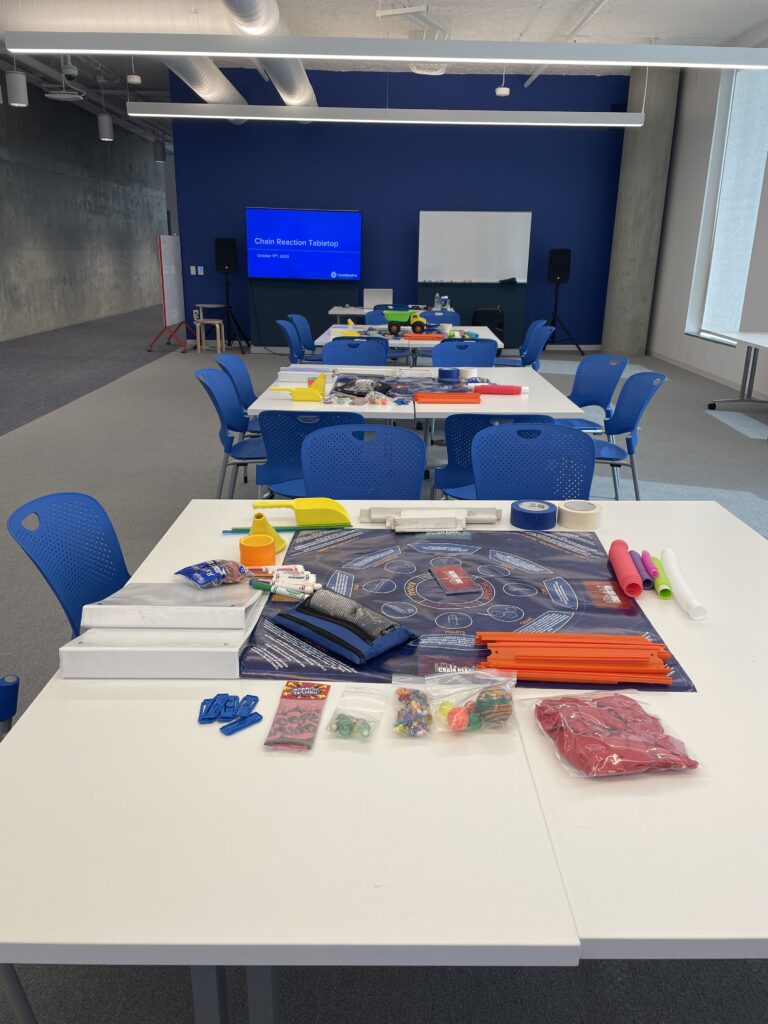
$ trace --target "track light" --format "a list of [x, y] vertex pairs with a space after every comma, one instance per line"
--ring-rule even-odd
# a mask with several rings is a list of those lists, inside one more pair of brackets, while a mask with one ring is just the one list
[[510, 89], [505, 83], [505, 71], [502, 76], [502, 80], [500, 85], [496, 87], [494, 91], [496, 96], [500, 98], [504, 98], [509, 97], [510, 93]]
[[157, 163], [164, 163], [166, 159], [165, 143], [161, 140], [155, 140], [153, 145], [154, 151], [154, 161]]
[[130, 86], [139, 87], [142, 83], [142, 76], [135, 71], [134, 58], [131, 56], [131, 72], [126, 75], [126, 83]]
[[97, 116], [99, 139], [104, 142], [110, 142], [114, 141], [114, 129], [112, 116], [108, 113], [102, 113]]
[[26, 75], [22, 72], [15, 70], [6, 72], [6, 88], [9, 105], [13, 107], [25, 108], [29, 106], [28, 95], [27, 80]]

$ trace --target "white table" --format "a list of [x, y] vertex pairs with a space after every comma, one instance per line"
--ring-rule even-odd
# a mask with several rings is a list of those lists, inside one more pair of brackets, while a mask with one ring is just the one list
[[[544, 377], [530, 367], [490, 367], [478, 369], [478, 374], [497, 384], [516, 384], [529, 387], [529, 392], [518, 396], [498, 395], [483, 395], [479, 405], [428, 404], [385, 405], [337, 406], [321, 403], [296, 402], [277, 397], [267, 388], [248, 409], [248, 416], [254, 416], [265, 410], [276, 410], [311, 413], [345, 410], [359, 412], [368, 420], [388, 420], [443, 419], [447, 416], [457, 414], [509, 415], [513, 413], [547, 415], [566, 418], [583, 416], [583, 411], [560, 392]], [[335, 376], [346, 373], [367, 374], [396, 377], [437, 377], [439, 369], [431, 367], [358, 367], [346, 365], [328, 364], [324, 366], [307, 364], [294, 364], [280, 371], [279, 378], [273, 385], [286, 386], [294, 382], [296, 387], [305, 380], [326, 372], [326, 394], [332, 389]]]
[[713, 410], [722, 405], [737, 405], [764, 406], [768, 405], [767, 400], [753, 398], [754, 384], [760, 349], [768, 349], [768, 332], [736, 332], [725, 334], [702, 331], [698, 336], [706, 339], [734, 345], [742, 342], [745, 346], [745, 357], [741, 383], [738, 398], [715, 399], [708, 404], [708, 408]]
[[342, 323], [346, 317], [363, 317], [372, 310], [372, 307], [354, 306], [341, 306], [337, 305], [332, 307], [328, 310], [328, 315], [336, 317], [337, 323]]
[[[279, 683], [245, 680], [233, 690], [259, 693], [266, 723], [229, 740], [195, 723], [198, 701], [219, 688], [203, 682], [51, 681], [0, 747], [0, 819], [9, 824], [0, 847], [0, 870], [10, 879], [0, 916], [0, 960], [7, 962], [189, 964], [195, 968], [198, 1021], [219, 1019], [210, 964], [566, 964], [587, 957], [766, 957], [768, 953], [768, 826], [764, 811], [765, 723], [768, 712], [764, 639], [768, 542], [712, 502], [605, 503], [599, 535], [606, 546], [617, 536], [653, 551], [672, 546], [709, 615], [705, 622], [691, 622], [674, 603], [643, 595], [643, 609], [694, 680], [697, 693], [642, 695], [703, 763], [697, 774], [598, 781], [570, 778], [532, 721], [526, 689], [516, 694], [519, 732], [478, 747], [398, 741], [382, 730], [369, 746], [339, 744], [323, 733], [309, 756], [266, 754], [261, 743], [278, 697]], [[158, 579], [199, 557], [235, 557], [237, 539], [219, 530], [251, 516], [248, 501], [195, 501], [190, 504], [136, 573], [136, 580]], [[254, 969], [248, 974], [253, 997], [269, 988], [270, 974]], [[294, 869], [307, 864], [317, 869], [307, 882]], [[471, 878], [472, 898], [458, 898]]]
[[[399, 335], [392, 336], [387, 333], [383, 326], [379, 332], [388, 342], [390, 349], [408, 349], [414, 363], [419, 352], [430, 351], [444, 339], [424, 338], [418, 335], [406, 339]], [[332, 325], [314, 340], [315, 346], [321, 347], [338, 337], [342, 337], [355, 329], [348, 326], [336, 326]], [[473, 331], [480, 339], [486, 338], [495, 341], [497, 346], [497, 351], [503, 350], [503, 344], [489, 327], [483, 326], [454, 326], [453, 330]]]

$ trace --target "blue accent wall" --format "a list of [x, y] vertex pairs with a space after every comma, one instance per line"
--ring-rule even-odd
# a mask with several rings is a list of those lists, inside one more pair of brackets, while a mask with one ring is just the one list
[[[363, 214], [362, 286], [394, 287], [396, 302], [416, 301], [417, 288], [418, 220], [419, 210], [531, 210], [533, 219], [525, 320], [550, 315], [554, 288], [546, 282], [548, 249], [563, 246], [573, 249], [572, 280], [561, 289], [560, 314], [580, 344], [600, 343], [623, 137], [622, 129], [401, 126], [353, 124], [231, 123], [226, 121], [174, 121], [175, 165], [188, 320], [195, 302], [222, 302], [224, 284], [213, 263], [213, 238], [227, 235], [238, 240], [239, 272], [232, 277], [233, 307], [242, 324], [249, 321], [249, 284], [245, 268], [245, 207], [254, 206], [361, 210]], [[505, 101], [494, 97], [498, 76], [474, 75], [417, 76], [410, 73], [309, 72], [320, 105], [466, 109], [626, 110], [627, 76], [541, 76], [531, 88], [523, 90], [523, 76], [507, 77], [512, 93]], [[227, 75], [251, 103], [278, 103], [273, 87], [250, 69], [227, 69]], [[323, 282], [324, 293], [314, 302], [317, 310], [338, 291], [340, 302], [356, 301], [348, 283]], [[253, 343], [282, 343], [277, 329], [262, 325], [261, 337], [252, 336]], [[172, 75], [172, 98], [180, 102], [197, 99]], [[299, 282], [286, 298], [294, 312], [303, 285]], [[188, 276], [191, 264], [206, 266], [204, 278]]]

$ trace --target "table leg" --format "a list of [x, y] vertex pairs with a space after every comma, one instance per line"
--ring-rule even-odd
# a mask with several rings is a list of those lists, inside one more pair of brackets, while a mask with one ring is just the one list
[[739, 397], [735, 399], [718, 399], [708, 403], [708, 409], [713, 410], [723, 405], [737, 406], [746, 404], [752, 406], [767, 406], [768, 402], [753, 397], [753, 392], [756, 369], [759, 353], [759, 347], [747, 345]]
[[246, 967], [246, 976], [248, 1015], [248, 1024], [279, 1024], [279, 968], [267, 966]]
[[0, 964], [0, 987], [9, 1003], [13, 1014], [19, 1024], [39, 1024], [31, 1007], [13, 966], [9, 964]]
[[190, 968], [194, 1009], [194, 1018], [195, 1024], [227, 1024], [228, 1019], [225, 974], [223, 967], [194, 966]]

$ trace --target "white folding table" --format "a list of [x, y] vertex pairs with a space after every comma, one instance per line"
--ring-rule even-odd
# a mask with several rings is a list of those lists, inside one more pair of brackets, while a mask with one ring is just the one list
[[[606, 547], [617, 536], [654, 551], [673, 546], [709, 617], [691, 622], [677, 605], [644, 593], [642, 607], [694, 681], [698, 693], [645, 693], [642, 697], [703, 762], [698, 773], [605, 780], [574, 779], [565, 773], [531, 717], [530, 700], [541, 691], [517, 690], [517, 732], [460, 744], [398, 740], [384, 726], [369, 744], [342, 744], [323, 732], [309, 756], [268, 754], [262, 746], [281, 683], [244, 679], [228, 688], [260, 695], [265, 723], [228, 739], [196, 722], [199, 701], [222, 687], [214, 682], [52, 679], [0, 746], [0, 819], [8, 823], [0, 849], [0, 872], [8, 879], [0, 922], [0, 962], [191, 965], [198, 1023], [222, 1021], [222, 964], [248, 966], [251, 1021], [270, 1020], [272, 967], [284, 964], [407, 965], [563, 965], [588, 957], [764, 957], [768, 955], [768, 826], [764, 809], [766, 579], [768, 575], [768, 542], [713, 502], [606, 503], [599, 535]], [[169, 578], [175, 569], [202, 557], [237, 557], [237, 539], [220, 531], [251, 516], [250, 501], [192, 501], [134, 575], [136, 580]], [[500, 529], [509, 529], [509, 503], [482, 503], [502, 506]], [[290, 511], [274, 510], [273, 522], [290, 521]], [[355, 517], [364, 503], [346, 502]], [[331, 708], [342, 687], [332, 683]]]
[[[426, 338], [418, 335], [403, 337], [406, 332], [404, 328], [403, 334], [391, 336], [382, 329], [380, 336], [387, 339], [390, 349], [406, 349], [410, 352], [411, 358], [414, 363], [419, 353], [431, 350], [444, 339]], [[322, 347], [330, 341], [343, 336], [355, 328], [332, 325], [314, 340], [315, 347]], [[499, 352], [503, 349], [503, 344], [489, 327], [483, 326], [456, 326], [451, 329], [458, 331], [471, 331], [481, 339], [489, 339], [495, 341]]]

